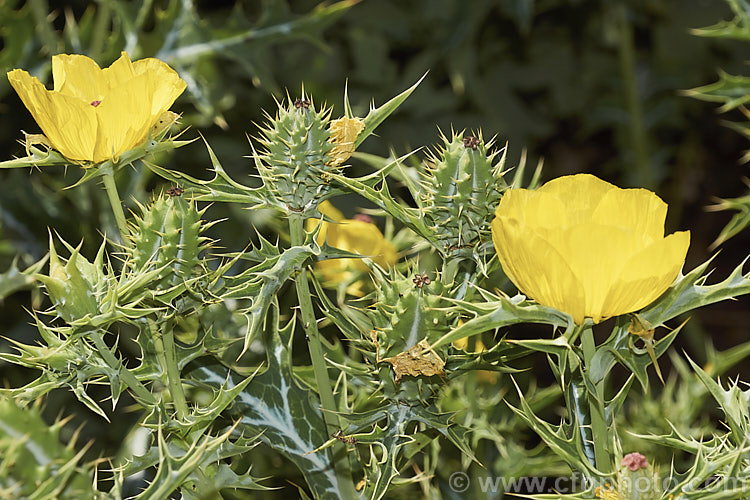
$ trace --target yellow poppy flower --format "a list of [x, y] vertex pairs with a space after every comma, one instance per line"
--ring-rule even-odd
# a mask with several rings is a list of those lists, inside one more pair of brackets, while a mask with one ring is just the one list
[[8, 73], [8, 79], [52, 146], [71, 161], [97, 163], [112, 159], [116, 162], [121, 154], [139, 145], [146, 139], [151, 128], [185, 89], [186, 84], [173, 69], [159, 59], [149, 58], [131, 62], [127, 53], [123, 53], [109, 68], [101, 69], [96, 62], [86, 56], [61, 54], [52, 57], [52, 72], [55, 89], [50, 91], [35, 77], [20, 69], [14, 69]]
[[621, 189], [587, 173], [554, 179], [536, 190], [514, 189], [506, 192], [498, 205], [492, 225], [493, 241], [501, 264], [507, 276], [521, 292], [543, 305], [550, 306], [569, 314], [580, 325], [589, 316], [597, 323], [609, 317], [640, 310], [658, 298], [672, 283], [683, 266], [690, 239], [689, 231], [677, 232], [665, 237], [664, 232], [667, 205], [653, 192], [643, 189]]
[[[316, 240], [321, 245], [327, 241], [328, 245], [339, 249], [369, 257], [374, 262], [385, 269], [397, 263], [398, 257], [396, 249], [383, 235], [376, 225], [366, 220], [354, 219], [345, 219], [342, 213], [326, 200], [319, 205], [318, 210], [337, 223], [322, 222], [322, 226]], [[316, 265], [327, 283], [347, 283], [351, 281], [356, 273], [369, 271], [369, 267], [360, 259], [350, 258], [324, 260]], [[362, 296], [361, 283], [354, 283], [346, 291], [352, 295]], [[319, 221], [314, 219], [309, 219], [306, 223], [308, 231], [314, 230]]]

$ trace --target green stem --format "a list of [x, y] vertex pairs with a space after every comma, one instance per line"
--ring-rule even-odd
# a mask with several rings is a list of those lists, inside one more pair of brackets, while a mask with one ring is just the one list
[[[322, 344], [311, 298], [307, 275], [307, 271], [304, 267], [296, 277], [295, 282], [299, 305], [304, 329], [309, 340], [308, 346], [314, 374], [320, 397], [324, 420], [329, 434], [335, 433], [342, 426], [336, 414], [337, 409], [328, 373], [326, 361], [323, 354]], [[337, 441], [333, 447], [334, 465], [341, 490], [342, 498], [358, 498], [351, 477], [351, 473], [344, 444]], [[304, 220], [300, 214], [290, 214], [289, 219], [290, 238], [292, 246], [298, 246], [304, 244]]]
[[183, 420], [188, 416], [189, 412], [176, 359], [175, 347], [172, 328], [168, 325], [164, 325], [160, 330], [153, 320], [148, 320], [150, 334], [153, 341], [157, 357], [162, 367], [166, 372], [167, 376], [167, 383], [175, 408], [178, 419]]
[[143, 406], [152, 406], [156, 405], [156, 400], [151, 392], [126, 368], [122, 364], [114, 355], [106, 344], [97, 330], [92, 330], [88, 333], [95, 345], [99, 353], [110, 367], [117, 370], [120, 377], [125, 384], [132, 389], [136, 397]]
[[54, 27], [49, 18], [49, 6], [47, 0], [30, 0], [29, 3], [31, 7], [32, 15], [36, 29], [45, 47], [52, 56], [58, 53], [58, 41]]
[[631, 146], [635, 156], [635, 169], [638, 173], [640, 186], [654, 188], [654, 180], [650, 165], [648, 147], [644, 124], [642, 106], [638, 93], [638, 89], [635, 71], [635, 52], [633, 38], [633, 30], [628, 18], [628, 12], [626, 6], [617, 6], [615, 13], [617, 19], [619, 43], [618, 52], [622, 80], [623, 80]]
[[122, 243], [126, 243], [129, 232], [127, 225], [125, 216], [120, 198], [118, 193], [113, 171], [112, 172], [111, 166], [104, 166], [99, 167], [105, 169], [103, 175], [103, 181], [117, 224], [119, 230]]
[[105, 37], [110, 25], [112, 8], [110, 2], [105, 0], [106, 1], [100, 1], [97, 10], [95, 23], [93, 31], [89, 54], [91, 58], [97, 61], [101, 55], [103, 49]]
[[[595, 385], [595, 393], [588, 392], [589, 411], [591, 422], [591, 439], [593, 442], [596, 468], [601, 472], [607, 474], [611, 472], [611, 458], [608, 449], [609, 435], [604, 406], [604, 380]], [[594, 356], [596, 352], [596, 347], [593, 335], [592, 325], [586, 323], [581, 334], [581, 345], [584, 356], [584, 366], [581, 368], [584, 373], [590, 368]]]
[[471, 278], [476, 271], [476, 264], [468, 259], [451, 255], [448, 255], [443, 262], [441, 278], [445, 286], [451, 286], [453, 291], [453, 298], [460, 300], [467, 300], [471, 295], [474, 289], [470, 285]]

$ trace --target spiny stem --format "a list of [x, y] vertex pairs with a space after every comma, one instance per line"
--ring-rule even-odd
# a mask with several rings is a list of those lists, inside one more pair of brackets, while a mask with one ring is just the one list
[[[341, 426], [336, 413], [337, 409], [328, 373], [314, 311], [307, 276], [307, 270], [303, 268], [296, 277], [295, 283], [304, 329], [309, 339], [308, 346], [314, 374], [320, 397], [324, 420], [329, 434], [336, 432]], [[359, 497], [354, 489], [348, 459], [344, 445], [337, 441], [333, 447], [334, 465], [340, 487], [348, 491], [340, 491], [342, 498], [355, 498]], [[304, 244], [304, 220], [300, 214], [290, 214], [289, 221], [291, 244], [297, 246]]]
[[97, 330], [92, 330], [88, 333], [95, 345], [99, 353], [110, 367], [117, 370], [119, 376], [126, 385], [132, 389], [140, 403], [144, 406], [152, 406], [156, 405], [156, 400], [153, 395], [127, 368], [122, 365], [121, 361], [117, 359], [106, 344]]
[[103, 181], [108, 197], [111, 206], [118, 226], [122, 243], [127, 242], [127, 236], [129, 233], [124, 212], [122, 206], [111, 166], [106, 165], [99, 168], [105, 169], [103, 175]]
[[154, 344], [157, 356], [162, 367], [166, 371], [169, 390], [173, 401], [178, 419], [183, 420], [186, 418], [189, 412], [176, 359], [174, 341], [172, 329], [169, 325], [165, 325], [160, 329], [153, 320], [148, 320], [149, 331]]
[[[595, 457], [595, 465], [598, 470], [606, 474], [611, 472], [611, 458], [608, 449], [609, 434], [606, 419], [604, 404], [604, 381], [601, 381], [595, 385], [595, 393], [588, 392], [589, 411], [591, 422], [591, 438], [593, 442]], [[583, 329], [581, 336], [581, 345], [584, 356], [584, 370], [590, 369], [596, 350], [592, 327], [589, 323]]]

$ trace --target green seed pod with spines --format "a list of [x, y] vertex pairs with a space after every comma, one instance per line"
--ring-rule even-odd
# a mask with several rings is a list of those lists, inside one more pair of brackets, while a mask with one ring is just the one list
[[170, 196], [168, 197], [159, 197], [148, 207], [141, 206], [141, 216], [136, 216], [135, 221], [131, 228], [131, 236], [132, 240], [130, 266], [136, 272], [159, 269], [153, 288], [163, 290], [190, 278], [199, 262], [199, 254], [206, 248], [208, 239], [200, 235], [205, 228], [202, 224], [201, 217], [205, 210], [198, 211], [193, 202], [187, 201], [180, 196]]
[[428, 159], [429, 166], [421, 181], [420, 200], [425, 218], [443, 245], [447, 254], [459, 249], [476, 246], [491, 240], [491, 221], [494, 216], [494, 212], [507, 185], [503, 179], [505, 154], [495, 163], [497, 152], [487, 153], [492, 147], [492, 142], [485, 144], [480, 133], [478, 137], [454, 133], [450, 139], [443, 137], [444, 145]]
[[316, 111], [313, 103], [305, 97], [303, 91], [303, 97], [294, 101], [289, 98], [286, 104], [279, 103], [275, 119], [268, 116], [268, 123], [261, 130], [262, 136], [258, 139], [264, 149], [258, 154], [258, 165], [260, 176], [272, 195], [285, 209], [293, 212], [312, 213], [329, 190], [330, 186], [325, 176], [326, 172], [338, 172], [340, 167], [331, 161], [330, 153], [334, 146], [329, 140], [331, 136], [329, 125], [331, 109], [327, 108]]
[[442, 371], [440, 361], [445, 359], [445, 349], [427, 353], [423, 358], [413, 360], [418, 364], [423, 361], [422, 367], [426, 368], [422, 375], [400, 376], [397, 368], [398, 356], [402, 356], [423, 341], [430, 345], [450, 331], [450, 326], [456, 319], [441, 297], [448, 292], [443, 284], [434, 273], [415, 273], [406, 277], [393, 269], [388, 276], [376, 269], [376, 290], [377, 298], [375, 307], [368, 315], [374, 327], [371, 337], [374, 347], [376, 360], [380, 362], [379, 375], [385, 397], [396, 400], [413, 401], [417, 399], [428, 399], [437, 392], [442, 383]]

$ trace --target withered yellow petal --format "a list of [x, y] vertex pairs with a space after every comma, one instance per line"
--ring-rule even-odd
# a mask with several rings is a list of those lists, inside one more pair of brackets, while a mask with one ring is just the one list
[[364, 121], [359, 118], [351, 118], [343, 117], [338, 119], [331, 121], [329, 128], [330, 132], [330, 137], [329, 142], [335, 145], [328, 153], [330, 160], [326, 163], [330, 166], [338, 166], [347, 160], [355, 150], [355, 142], [360, 133], [364, 130], [365, 126]]
[[622, 189], [586, 174], [561, 177], [549, 182], [535, 192], [520, 189], [507, 191], [498, 205], [492, 225], [493, 241], [501, 264], [506, 274], [521, 292], [542, 304], [556, 308], [571, 315], [576, 323], [582, 323], [586, 316], [598, 322], [609, 317], [636, 311], [656, 300], [672, 283], [682, 267], [689, 244], [689, 232], [680, 232], [664, 237], [664, 228], [667, 206], [657, 195], [645, 189]]

